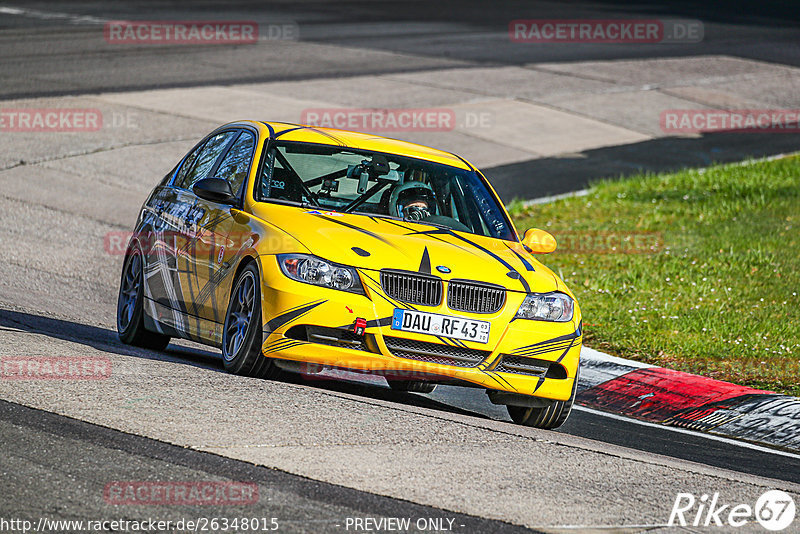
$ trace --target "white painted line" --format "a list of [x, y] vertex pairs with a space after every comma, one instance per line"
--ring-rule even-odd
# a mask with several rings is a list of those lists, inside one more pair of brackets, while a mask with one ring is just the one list
[[74, 14], [44, 11], [34, 9], [20, 8], [8, 6], [0, 6], [0, 14], [20, 16], [45, 20], [63, 20], [72, 24], [79, 24], [83, 23], [95, 25], [107, 22], [107, 20], [91, 16], [78, 15]]
[[642, 368], [651, 368], [656, 367], [653, 365], [636, 361], [624, 359], [619, 357], [607, 354], [585, 346], [581, 348], [581, 360], [587, 359], [592, 360], [592, 359], [631, 367], [639, 369]]
[[682, 428], [643, 421], [616, 414], [590, 408], [576, 404], [573, 408], [577, 410], [582, 411], [596, 415], [640, 425], [652, 428], [656, 428], [694, 436], [724, 443], [762, 452], [791, 458], [800, 460], [800, 454], [797, 454], [754, 444], [707, 433], [703, 433], [687, 430]]
[[566, 525], [546, 526], [540, 525], [531, 527], [534, 529], [538, 529], [546, 531], [567, 530], [584, 530], [591, 531], [612, 530], [616, 533], [618, 530], [633, 529], [648, 529], [669, 527], [675, 525], [663, 524], [635, 524], [633, 525]]

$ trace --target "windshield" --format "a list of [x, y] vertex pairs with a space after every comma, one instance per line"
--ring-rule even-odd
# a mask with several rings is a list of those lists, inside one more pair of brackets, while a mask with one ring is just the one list
[[260, 201], [292, 202], [327, 211], [348, 212], [415, 221], [465, 232], [508, 240], [516, 240], [515, 234], [502, 209], [479, 175], [473, 171], [391, 154], [366, 152], [349, 148], [286, 142], [273, 147], [266, 156], [258, 186], [257, 197]]

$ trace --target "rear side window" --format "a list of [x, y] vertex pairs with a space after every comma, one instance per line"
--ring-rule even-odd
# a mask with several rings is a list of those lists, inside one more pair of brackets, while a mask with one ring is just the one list
[[191, 190], [194, 183], [203, 178], [206, 178], [217, 160], [228, 144], [238, 132], [234, 131], [226, 131], [212, 137], [203, 145], [202, 149], [196, 151], [189, 156], [180, 172], [175, 184], [178, 187]]
[[224, 179], [228, 181], [234, 194], [238, 196], [247, 177], [255, 143], [255, 137], [251, 132], [244, 131], [233, 144], [222, 161], [218, 169], [215, 173], [216, 177]]

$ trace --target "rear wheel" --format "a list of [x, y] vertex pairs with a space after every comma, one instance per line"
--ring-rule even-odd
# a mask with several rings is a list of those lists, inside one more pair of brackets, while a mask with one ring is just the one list
[[508, 405], [507, 409], [510, 416], [514, 422], [521, 425], [544, 429], [557, 429], [565, 423], [571, 412], [576, 396], [579, 372], [577, 371], [570, 398], [565, 401], [555, 401], [550, 405], [546, 407], [525, 407]]
[[169, 344], [170, 336], [146, 330], [144, 326], [143, 295], [143, 273], [144, 265], [142, 253], [138, 247], [133, 247], [125, 259], [120, 286], [117, 310], [117, 327], [119, 338], [123, 343], [156, 350], [163, 350]]
[[223, 362], [226, 370], [234, 374], [263, 378], [278, 378], [280, 371], [272, 360], [262, 355], [262, 322], [260, 284], [260, 276], [255, 265], [251, 263], [242, 270], [234, 282], [224, 324], [222, 347]]
[[389, 380], [387, 381], [392, 390], [397, 391], [424, 393], [424, 394], [431, 393], [435, 390], [437, 384], [426, 381]]

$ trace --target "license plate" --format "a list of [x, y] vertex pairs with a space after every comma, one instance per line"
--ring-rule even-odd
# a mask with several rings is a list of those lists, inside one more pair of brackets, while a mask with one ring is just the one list
[[490, 323], [486, 321], [480, 321], [461, 317], [449, 316], [411, 310], [395, 308], [391, 328], [395, 330], [422, 333], [445, 337], [484, 343], [488, 342], [490, 327]]

